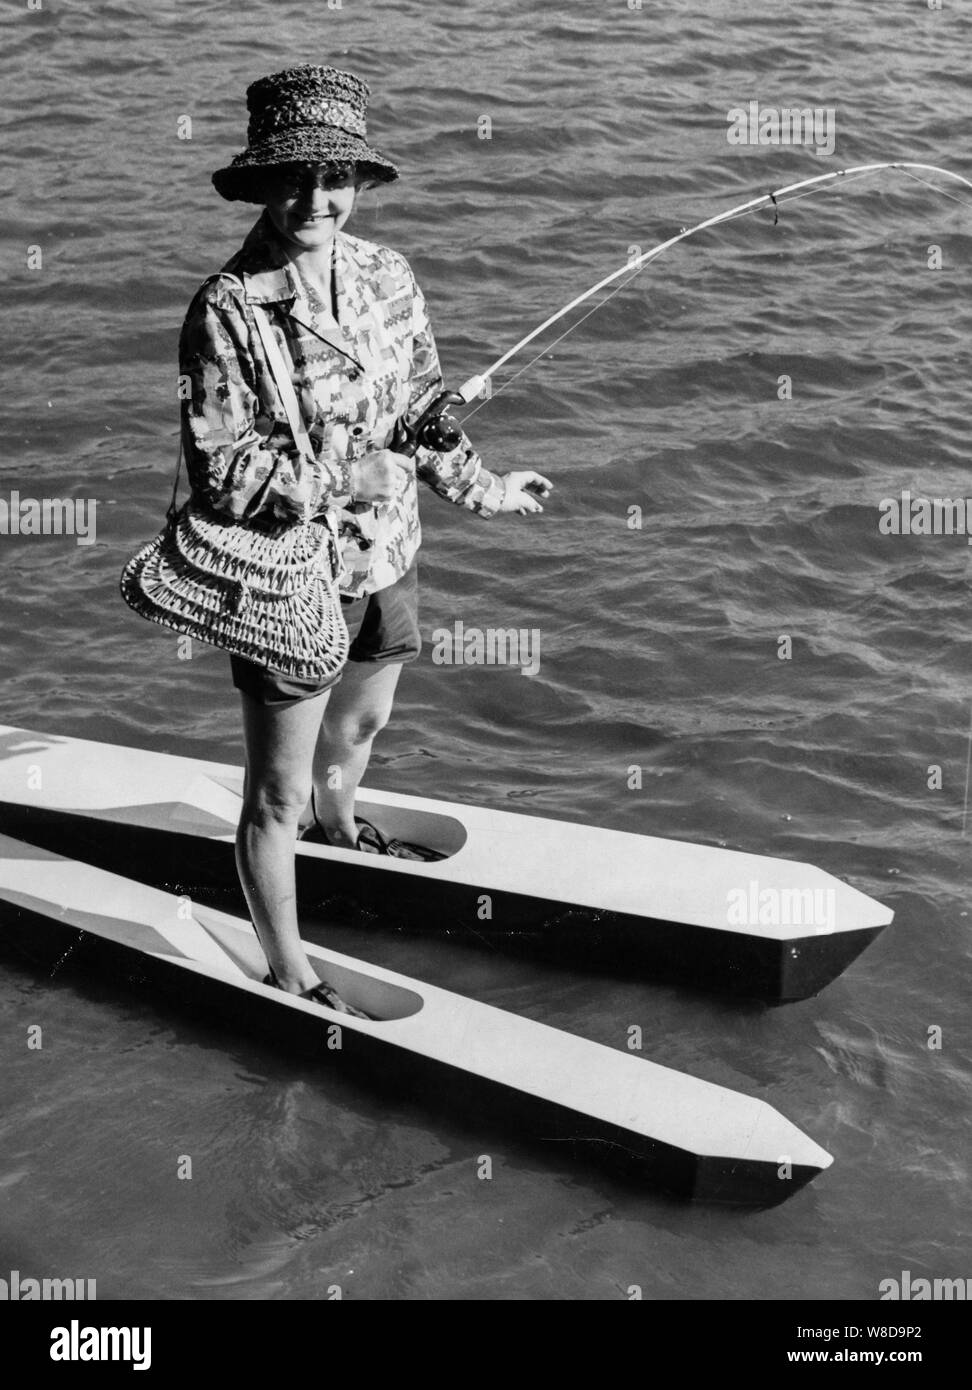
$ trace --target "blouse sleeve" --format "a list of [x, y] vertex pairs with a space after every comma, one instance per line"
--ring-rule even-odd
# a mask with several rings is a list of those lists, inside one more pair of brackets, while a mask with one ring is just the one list
[[[439, 495], [486, 517], [492, 517], [498, 510], [505, 492], [503, 480], [486, 469], [465, 433], [455, 450], [445, 453], [419, 447], [416, 456], [416, 475]], [[407, 416], [410, 421], [416, 418], [442, 388], [442, 377], [437, 350], [424, 297], [415, 280], [411, 277], [413, 292], [412, 327], [412, 372]]]
[[253, 337], [241, 292], [231, 281], [216, 277], [203, 285], [192, 301], [180, 334], [179, 357], [183, 391], [182, 414], [183, 443], [191, 487], [217, 511], [236, 519], [257, 517], [282, 521], [306, 520], [328, 506], [341, 505], [350, 491], [346, 469], [302, 456], [279, 404], [275, 385], [254, 330]]

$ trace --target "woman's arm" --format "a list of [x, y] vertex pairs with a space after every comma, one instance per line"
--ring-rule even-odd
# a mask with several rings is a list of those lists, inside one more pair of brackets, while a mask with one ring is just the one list
[[[452, 451], [445, 454], [421, 447], [416, 453], [416, 475], [441, 496], [489, 518], [501, 509], [505, 493], [503, 480], [486, 469], [464, 432], [460, 444]], [[442, 388], [442, 377], [437, 350], [424, 297], [409, 269], [412, 291], [412, 371], [407, 419], [415, 419]]]
[[241, 291], [230, 281], [216, 277], [203, 285], [191, 303], [182, 330], [179, 346], [180, 371], [189, 386], [182, 408], [183, 438], [190, 484], [214, 509], [236, 519], [258, 517], [283, 521], [305, 520], [330, 505], [345, 505], [351, 490], [347, 468], [302, 457], [288, 425], [258, 335], [252, 330]]
[[[531, 470], [514, 471], [502, 476], [489, 472], [463, 432], [460, 444], [448, 454], [420, 448], [416, 455], [416, 474], [439, 494], [486, 517], [502, 512], [534, 513], [544, 511], [539, 498], [545, 498], [553, 486], [549, 479]], [[407, 415], [409, 420], [416, 418], [442, 388], [440, 364], [424, 298], [409, 269], [413, 293], [413, 350], [410, 400]]]

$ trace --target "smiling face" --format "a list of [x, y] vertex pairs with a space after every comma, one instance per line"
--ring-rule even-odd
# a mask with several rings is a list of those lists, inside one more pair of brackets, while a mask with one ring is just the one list
[[308, 251], [323, 249], [330, 244], [336, 231], [343, 226], [352, 211], [356, 190], [356, 168], [353, 163], [341, 165], [306, 163], [296, 163], [279, 166], [268, 172], [261, 182], [261, 192], [270, 218], [277, 231], [295, 250]]

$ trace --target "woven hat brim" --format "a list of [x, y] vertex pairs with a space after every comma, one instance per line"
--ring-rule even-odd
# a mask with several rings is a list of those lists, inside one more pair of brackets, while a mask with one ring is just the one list
[[264, 201], [257, 190], [259, 173], [282, 164], [298, 162], [356, 162], [363, 177], [381, 182], [391, 182], [399, 177], [398, 168], [380, 152], [358, 137], [339, 130], [308, 127], [298, 127], [267, 138], [237, 155], [228, 166], [212, 174], [212, 182], [218, 193], [226, 200], [260, 203]]

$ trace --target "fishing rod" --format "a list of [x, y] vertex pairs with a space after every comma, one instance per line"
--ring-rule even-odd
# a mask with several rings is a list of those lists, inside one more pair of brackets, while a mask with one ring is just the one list
[[774, 209], [774, 225], [778, 220], [780, 200], [794, 201], [793, 194], [839, 180], [845, 181], [886, 170], [901, 170], [940, 193], [945, 192], [909, 171], [922, 170], [950, 178], [972, 189], [972, 181], [944, 167], [913, 161], [895, 161], [852, 166], [801, 180], [756, 197], [680, 231], [637, 257], [631, 259], [551, 315], [496, 360], [483, 372], [472, 376], [456, 391], [444, 391], [438, 394], [410, 427], [400, 421], [396, 435], [400, 451], [413, 454], [419, 446], [440, 450], [455, 448], [462, 439], [462, 427], [448, 412], [452, 406], [471, 404], [476, 397], [484, 395], [486, 386], [496, 372], [548, 329], [624, 275], [636, 275], [649, 263], [674, 245], [705, 230], [768, 206]]

